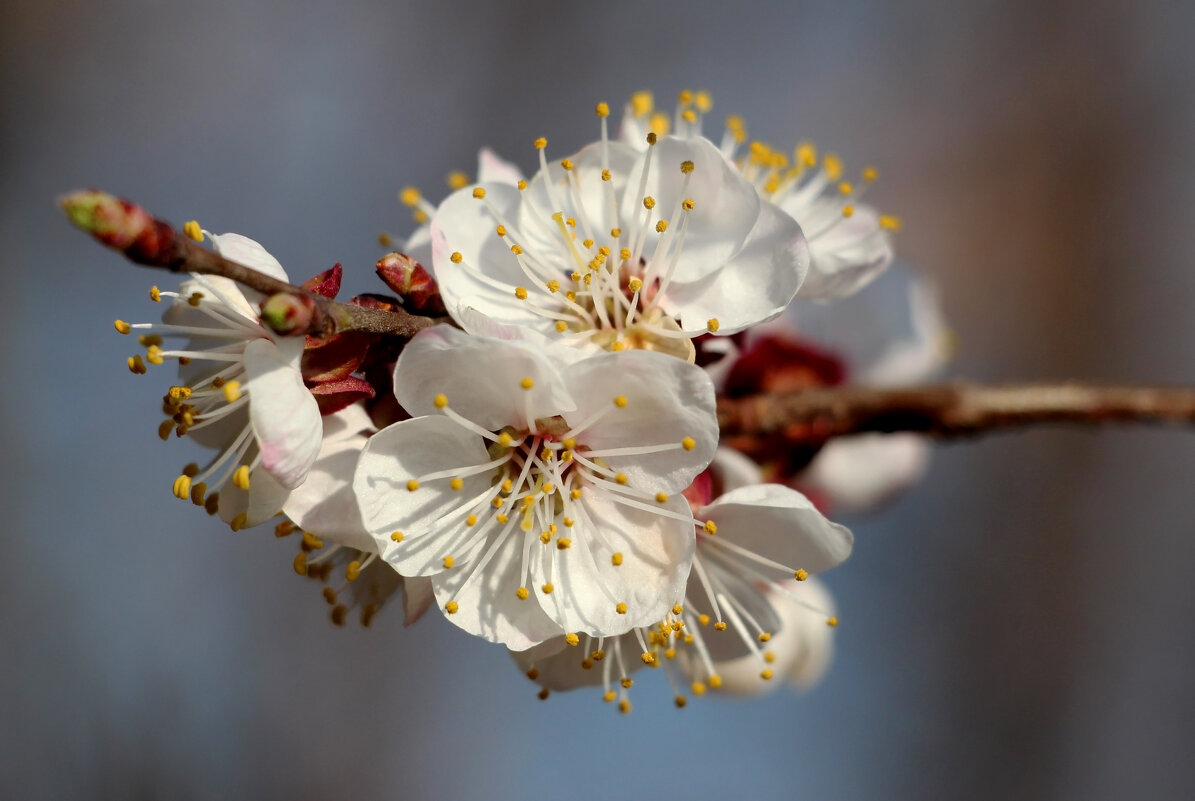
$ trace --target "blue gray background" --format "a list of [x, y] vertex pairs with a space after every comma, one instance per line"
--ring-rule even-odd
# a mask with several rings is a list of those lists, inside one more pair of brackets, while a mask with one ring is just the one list
[[1193, 433], [1157, 430], [1037, 431], [938, 447], [928, 480], [881, 515], [856, 522], [856, 555], [828, 579], [842, 608], [837, 665], [816, 691], [745, 702], [707, 701], [676, 711], [662, 678], [637, 684], [634, 714], [625, 720], [589, 692], [540, 701], [502, 652], [433, 619], [406, 631], [391, 611], [370, 630], [333, 628], [316, 589], [290, 572], [292, 546], [263, 529], [233, 534], [170, 497], [171, 479], [193, 452], [154, 436], [165, 375], [129, 376], [112, 319], [150, 320], [146, 288], [162, 277], [126, 264], [67, 227], [51, 201], [68, 188], [96, 185], [138, 200], [165, 217], [257, 237], [299, 278], [343, 261], [350, 291], [368, 291], [378, 232], [410, 230], [395, 191], [411, 182], [438, 198], [450, 169], [470, 169], [482, 143], [531, 167], [531, 139], [544, 134], [560, 154], [597, 135], [592, 105], [650, 87], [666, 102], [682, 87], [711, 89], [716, 113], [743, 113], [753, 134], [782, 145], [809, 137], [883, 173], [872, 199], [906, 220], [897, 247], [938, 281], [961, 347], [953, 372], [982, 381], [1066, 378], [1193, 383], [1195, 60], [1190, 5], [1157, 2], [669, 3], [313, 3], [9, 0], [0, 29], [0, 262], [4, 284], [2, 545], [0, 549], [0, 794], [6, 798], [267, 799], [725, 797], [835, 799], [1180, 799], [1194, 796], [1195, 692]]

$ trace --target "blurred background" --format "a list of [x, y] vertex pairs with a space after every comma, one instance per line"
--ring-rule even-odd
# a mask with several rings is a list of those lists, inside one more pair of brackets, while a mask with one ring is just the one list
[[169, 494], [174, 475], [196, 452], [154, 436], [166, 373], [130, 376], [112, 319], [151, 320], [147, 288], [163, 276], [128, 265], [67, 226], [52, 201], [62, 191], [92, 185], [135, 199], [166, 218], [256, 237], [299, 279], [342, 261], [350, 293], [371, 290], [378, 232], [412, 229], [396, 190], [413, 183], [436, 201], [451, 169], [472, 170], [483, 143], [530, 169], [533, 138], [545, 134], [559, 155], [596, 137], [595, 101], [619, 108], [632, 91], [648, 87], [668, 107], [680, 88], [708, 88], [715, 98], [714, 120], [742, 113], [752, 134], [784, 147], [808, 138], [882, 174], [871, 200], [905, 220], [897, 250], [937, 281], [960, 346], [952, 374], [983, 381], [1077, 379], [1193, 383], [1195, 208], [1195, 14], [1189, 4], [1152, 2], [672, 3], [315, 3], [9, 0], [0, 32], [0, 257], [4, 276], [3, 509], [0, 610], [0, 794], [6, 798], [269, 799], [724, 797], [827, 799], [1186, 799], [1195, 796], [1195, 588], [1194, 432], [1041, 430], [937, 447], [928, 479], [881, 514], [855, 521], [855, 556], [827, 578], [841, 609], [836, 666], [815, 691], [748, 701], [704, 700], [677, 711], [662, 677], [636, 683], [634, 714], [624, 719], [591, 692], [555, 695], [544, 704], [503, 652], [431, 618], [406, 631], [390, 608], [369, 629], [333, 627], [316, 587], [291, 573], [292, 544], [263, 529], [234, 534]]

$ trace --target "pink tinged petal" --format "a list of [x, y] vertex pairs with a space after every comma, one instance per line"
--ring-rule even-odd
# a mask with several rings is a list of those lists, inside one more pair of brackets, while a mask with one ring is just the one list
[[366, 442], [364, 435], [325, 442], [304, 483], [292, 491], [281, 508], [284, 513], [302, 529], [327, 542], [350, 547], [367, 552], [375, 552], [377, 547], [372, 537], [364, 527], [353, 490], [352, 481], [358, 457]]
[[374, 427], [369, 414], [362, 405], [357, 404], [348, 407], [323, 418], [323, 440], [325, 444], [335, 442], [371, 431]]
[[412, 577], [402, 578], [404, 614], [404, 626], [409, 626], [417, 623], [431, 606], [435, 599], [431, 580], [426, 578]]
[[[636, 627], [654, 625], [667, 616], [672, 606], [682, 602], [695, 547], [692, 523], [615, 503], [610, 494], [590, 488], [574, 508], [577, 522], [569, 533], [573, 545], [566, 549], [534, 543], [532, 554], [538, 558], [538, 567], [534, 572], [537, 582], [551, 581], [555, 589], [549, 594], [535, 593], [548, 615], [567, 631], [596, 636], [614, 636]], [[678, 495], [660, 506], [675, 514], [688, 515], [687, 504]], [[614, 553], [621, 553], [620, 565], [614, 565]], [[625, 612], [619, 613], [619, 603], [626, 603]]]
[[318, 454], [322, 438], [322, 423], [318, 404], [304, 384], [298, 366], [301, 342], [291, 355], [268, 339], [260, 339], [246, 345], [243, 356], [247, 379], [245, 384], [250, 396], [249, 407], [251, 425], [261, 452], [261, 466], [286, 488], [293, 488], [301, 484]]
[[[463, 566], [481, 545], [476, 542], [464, 548], [478, 529], [465, 526], [465, 511], [452, 518], [447, 517], [490, 488], [493, 470], [462, 477], [462, 489], [453, 491], [448, 478], [420, 482], [414, 491], [407, 482], [436, 472], [482, 464], [490, 460], [484, 439], [440, 415], [407, 420], [391, 425], [371, 437], [362, 450], [352, 482], [364, 523], [383, 558], [404, 576], [429, 576], [444, 570], [444, 556], [453, 556], [457, 566]], [[391, 537], [396, 531], [403, 533], [400, 542]]]
[[[760, 214], [761, 199], [753, 185], [745, 179], [711, 142], [703, 138], [663, 137], [654, 148], [645, 194], [656, 200], [648, 243], [658, 241], [659, 235], [654, 233], [654, 222], [673, 213], [673, 209], [684, 199], [693, 199], [696, 207], [689, 213], [688, 226], [676, 275], [679, 280], [694, 281], [706, 276], [723, 266], [742, 249]], [[643, 198], [636, 194], [647, 157], [642, 154], [628, 178], [621, 209], [624, 227], [630, 230], [632, 220], [641, 219], [644, 211]], [[680, 165], [686, 160], [695, 163], [687, 189]], [[680, 226], [681, 220], [668, 220], [671, 226]]]
[[239, 234], [228, 233], [219, 235], [212, 234], [210, 238], [217, 253], [230, 260], [282, 281], [289, 282], [287, 274], [280, 264], [265, 248], [255, 241]]
[[799, 478], [801, 485], [825, 496], [834, 514], [866, 512], [882, 505], [923, 478], [928, 465], [931, 447], [925, 438], [911, 434], [869, 434], [836, 439], [826, 444]]
[[742, 249], [721, 268], [699, 280], [681, 283], [681, 275], [668, 287], [660, 301], [661, 307], [680, 319], [681, 327], [690, 330], [705, 328], [710, 319], [718, 319], [718, 334], [733, 334], [753, 325], [776, 317], [789, 305], [806, 275], [809, 265], [809, 248], [797, 222], [773, 204], [763, 202], [758, 222]]
[[[536, 418], [553, 416], [574, 409], [574, 403], [561, 374], [543, 350], [530, 343], [471, 336], [457, 329], [443, 325], [423, 330], [405, 347], [397, 362], [394, 377], [395, 395], [401, 405], [412, 415], [436, 414], [436, 395], [445, 395], [452, 410], [487, 430], [495, 432], [508, 425], [528, 431]], [[523, 388], [523, 379], [530, 379], [530, 389]]]
[[[519, 190], [513, 186], [495, 184], [488, 187], [485, 201], [474, 198], [472, 186], [461, 189], [444, 200], [432, 221], [430, 230], [433, 268], [445, 306], [451, 314], [466, 297], [472, 306], [500, 322], [549, 329], [554, 322], [528, 310], [527, 302], [518, 300], [513, 293], [517, 287], [525, 287], [532, 281], [521, 268], [507, 241], [495, 233], [497, 224], [487, 207], [489, 203], [507, 218], [515, 216], [521, 199]], [[460, 252], [461, 263], [453, 262], [452, 255]], [[561, 263], [555, 266], [562, 272], [568, 266]], [[477, 276], [478, 270], [484, 275], [484, 279]]]
[[[652, 492], [676, 493], [682, 491], [713, 458], [719, 438], [712, 382], [700, 368], [676, 358], [649, 351], [636, 350], [597, 355], [564, 368], [567, 383], [578, 404], [577, 410], [563, 415], [571, 425], [581, 424], [600, 412], [605, 414], [599, 421], [577, 435], [577, 440], [595, 451], [641, 446], [665, 446], [669, 449], [652, 453], [603, 456], [612, 469], [627, 474], [629, 486]], [[615, 406], [616, 397], [626, 398], [625, 408]], [[687, 450], [681, 445], [691, 438], [692, 450]]]
[[519, 167], [511, 162], [504, 160], [488, 147], [484, 147], [479, 151], [478, 159], [477, 182], [484, 184], [496, 183], [514, 185], [524, 177]]
[[[493, 534], [486, 542], [486, 552], [495, 544], [495, 537], [502, 536], [488, 562], [473, 576], [468, 565], [439, 573], [432, 578], [437, 603], [449, 621], [466, 631], [489, 641], [502, 644], [515, 651], [523, 650], [565, 633], [545, 612], [535, 599], [538, 592], [523, 601], [516, 596], [521, 574], [524, 537], [534, 537], [516, 529], [504, 535]], [[457, 604], [456, 611], [449, 615], [445, 608], [450, 601]], [[543, 549], [542, 545], [536, 541], [532, 547]]]
[[[715, 548], [720, 539], [795, 570], [803, 569], [811, 573], [822, 572], [838, 565], [850, 555], [853, 545], [853, 535], [847, 528], [826, 519], [803, 494], [773, 483], [738, 488], [723, 495], [701, 510], [700, 515], [715, 522], [718, 533], [709, 539]], [[761, 572], [780, 581], [793, 578], [776, 569], [760, 566]]]
[[[879, 213], [869, 206], [855, 206], [852, 217], [835, 220], [832, 227], [823, 234], [817, 235], [810, 241], [811, 259], [809, 275], [799, 294], [802, 299], [824, 301], [839, 300], [855, 293], [867, 285], [889, 266], [893, 253], [890, 237], [881, 227]], [[836, 208], [841, 204], [834, 202]]]

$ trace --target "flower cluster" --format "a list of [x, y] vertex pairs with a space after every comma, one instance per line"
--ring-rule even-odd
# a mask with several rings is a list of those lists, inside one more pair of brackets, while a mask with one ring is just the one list
[[[168, 303], [161, 324], [115, 324], [120, 333], [138, 332], [145, 352], [128, 359], [132, 372], [177, 359], [179, 377], [164, 398], [160, 437], [187, 435], [214, 453], [206, 465], [186, 465], [172, 491], [240, 529], [275, 519], [278, 536], [299, 535], [295, 571], [319, 581], [337, 624], [356, 611], [366, 626], [399, 589], [409, 624], [435, 606], [450, 624], [508, 649], [542, 692], [593, 685], [625, 712], [636, 669], [663, 668], [680, 705], [709, 691], [759, 692], [774, 676], [809, 685], [826, 669], [836, 617], [829, 591], [813, 577], [848, 558], [854, 537], [822, 514], [827, 508], [858, 509], [882, 499], [913, 478], [925, 458], [920, 444], [886, 439], [837, 443], [805, 454], [786, 434], [755, 444], [720, 439], [716, 398], [853, 381], [894, 382], [919, 378], [939, 364], [945, 339], [930, 293], [904, 275], [892, 314], [852, 296], [888, 268], [895, 220], [858, 201], [876, 171], [847, 181], [840, 159], [800, 144], [791, 155], [747, 138], [742, 122], [732, 117], [719, 144], [701, 134], [712, 101], [703, 93], [684, 92], [673, 115], [659, 114], [647, 93], [634, 95], [614, 136], [606, 103], [596, 105], [601, 136], [575, 153], [549, 160], [546, 138], [534, 140], [539, 166], [532, 176], [483, 149], [476, 183], [454, 173], [451, 194], [436, 207], [411, 188], [400, 194], [421, 225], [402, 250], [379, 261], [378, 274], [400, 297], [362, 295], [348, 304], [446, 314], [445, 320], [400, 343], [366, 331], [326, 337], [283, 336], [263, 322], [262, 295], [223, 278], [195, 273], [175, 292], [152, 290], [151, 299]], [[235, 234], [214, 235], [191, 223], [185, 231], [229, 259], [285, 282], [283, 269], [259, 244]], [[302, 285], [325, 299], [337, 296], [340, 265]]]

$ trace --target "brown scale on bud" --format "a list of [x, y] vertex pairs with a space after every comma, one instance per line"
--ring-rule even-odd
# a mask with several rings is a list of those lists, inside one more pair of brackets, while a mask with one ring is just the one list
[[428, 315], [437, 316], [445, 314], [445, 309], [437, 282], [427, 270], [417, 261], [402, 253], [392, 252], [380, 259], [376, 265], [377, 274], [385, 284], [403, 298], [403, 304], [408, 310]]

